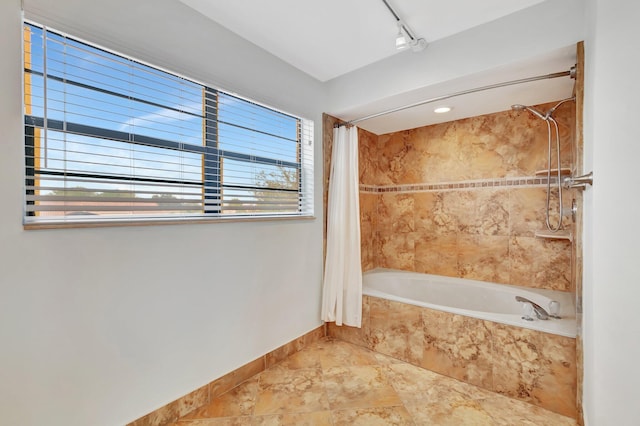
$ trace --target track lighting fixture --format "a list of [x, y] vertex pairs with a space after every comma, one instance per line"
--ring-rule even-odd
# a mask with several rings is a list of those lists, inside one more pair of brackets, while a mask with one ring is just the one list
[[403, 50], [409, 47], [409, 42], [408, 44], [407, 38], [403, 32], [402, 25], [400, 21], [398, 21], [398, 32], [396, 38], [395, 44], [397, 50]]
[[387, 0], [382, 0], [382, 1], [393, 16], [397, 23], [398, 31], [395, 41], [396, 49], [399, 50], [404, 50], [410, 47], [415, 52], [421, 51], [428, 46], [425, 38], [418, 38], [409, 26], [405, 23], [391, 6]]

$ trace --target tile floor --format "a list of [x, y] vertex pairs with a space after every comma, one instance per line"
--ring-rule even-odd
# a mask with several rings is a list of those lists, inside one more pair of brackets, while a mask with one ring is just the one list
[[487, 391], [342, 341], [326, 338], [309, 346], [212, 401], [209, 405], [200, 408], [175, 422], [171, 426], [198, 426], [345, 425], [353, 426], [400, 425], [537, 425], [576, 425], [574, 420], [534, 406]]

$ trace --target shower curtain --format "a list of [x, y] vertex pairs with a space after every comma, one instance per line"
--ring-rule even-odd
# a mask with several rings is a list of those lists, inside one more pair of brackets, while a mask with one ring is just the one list
[[358, 128], [353, 126], [341, 126], [334, 129], [328, 198], [327, 221], [327, 240], [325, 270], [323, 288], [322, 319], [326, 322], [334, 322], [338, 325], [361, 327], [362, 305], [362, 280], [360, 238], [359, 203], [358, 140]]

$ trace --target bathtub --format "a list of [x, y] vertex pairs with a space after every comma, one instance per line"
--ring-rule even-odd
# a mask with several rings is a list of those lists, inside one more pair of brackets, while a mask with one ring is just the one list
[[[363, 294], [370, 296], [490, 321], [575, 338], [577, 327], [573, 294], [565, 292], [530, 288], [434, 275], [384, 269], [374, 269], [363, 274]], [[533, 321], [523, 320], [523, 304], [515, 300], [516, 295], [526, 298], [547, 309], [550, 301], [554, 300], [560, 303], [560, 319], [539, 320], [533, 316]]]

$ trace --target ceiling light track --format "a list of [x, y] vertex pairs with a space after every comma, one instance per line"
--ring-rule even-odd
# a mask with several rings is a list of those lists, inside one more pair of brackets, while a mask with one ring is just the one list
[[[414, 52], [422, 51], [427, 45], [425, 38], [419, 38], [415, 33], [393, 8], [387, 0], [381, 0], [393, 16], [398, 26], [398, 33], [396, 37], [396, 49], [401, 50], [411, 47]], [[407, 41], [404, 35], [408, 36], [409, 40]]]

